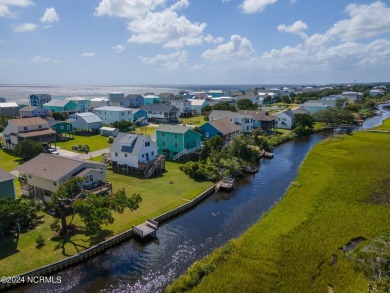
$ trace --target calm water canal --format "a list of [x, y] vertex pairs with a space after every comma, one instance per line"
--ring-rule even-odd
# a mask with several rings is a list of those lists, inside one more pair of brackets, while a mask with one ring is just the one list
[[[291, 182], [295, 178], [300, 164], [308, 152], [316, 143], [325, 138], [325, 134], [316, 134], [309, 137], [300, 138], [282, 145], [276, 149], [272, 160], [261, 160], [258, 174], [248, 176], [238, 182], [234, 191], [229, 193], [215, 193], [189, 212], [162, 225], [157, 234], [158, 239], [145, 244], [141, 244], [131, 239], [85, 262], [54, 275], [61, 277], [62, 282], [58, 284], [46, 284], [16, 288], [11, 292], [158, 292], [163, 290], [172, 280], [180, 275], [196, 260], [208, 254], [231, 239], [239, 236], [258, 220], [285, 192]], [[367, 120], [363, 128], [379, 125], [384, 118], [390, 116], [390, 111], [384, 111], [384, 115]]]

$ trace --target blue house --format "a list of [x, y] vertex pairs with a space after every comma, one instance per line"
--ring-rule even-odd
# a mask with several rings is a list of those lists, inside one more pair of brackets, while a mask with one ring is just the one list
[[16, 195], [14, 185], [14, 178], [16, 178], [17, 177], [1, 168], [0, 169], [0, 199], [3, 199], [7, 197], [16, 198]]
[[133, 120], [132, 122], [136, 124], [143, 125], [147, 125], [148, 123], [148, 116], [147, 111], [146, 111], [142, 109], [132, 109], [133, 111]]
[[227, 144], [240, 134], [241, 130], [241, 127], [237, 125], [232, 122], [227, 118], [222, 118], [224, 119], [220, 119], [208, 122], [199, 127], [202, 134], [204, 138], [208, 139], [218, 135], [220, 135], [223, 139], [226, 145]]
[[156, 104], [161, 102], [160, 97], [155, 95], [145, 95], [144, 98], [144, 105]]

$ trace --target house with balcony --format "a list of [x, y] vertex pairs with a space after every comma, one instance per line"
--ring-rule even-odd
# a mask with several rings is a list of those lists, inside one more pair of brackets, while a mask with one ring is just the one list
[[25, 118], [39, 117], [43, 118], [49, 116], [49, 110], [34, 106], [28, 106], [19, 110], [19, 113], [20, 117]]
[[50, 203], [52, 194], [55, 193], [60, 185], [75, 177], [81, 177], [85, 178], [81, 188], [97, 194], [104, 194], [112, 191], [112, 186], [106, 180], [106, 164], [86, 160], [86, 161], [70, 157], [61, 156], [42, 153], [16, 168], [19, 173], [19, 180], [21, 184], [22, 194], [24, 196], [41, 199], [46, 203]]
[[101, 119], [95, 114], [93, 113], [88, 112], [86, 113], [77, 113], [70, 115], [69, 114], [68, 122], [70, 122], [75, 130], [79, 130], [96, 132], [101, 128], [103, 124]]
[[78, 111], [78, 107], [76, 103], [74, 101], [64, 100], [51, 100], [50, 102], [46, 103], [41, 107], [48, 110], [51, 112], [70, 113], [74, 113]]
[[148, 116], [148, 120], [159, 123], [178, 123], [179, 121], [179, 110], [176, 106], [172, 105], [158, 104], [152, 104], [150, 105], [146, 105], [142, 107], [142, 110], [146, 111]]
[[253, 119], [253, 128], [260, 128], [264, 130], [269, 130], [276, 127], [276, 120], [277, 118], [273, 115], [272, 115], [265, 111], [259, 110], [239, 110], [238, 112], [239, 114], [250, 115]]
[[165, 169], [165, 160], [164, 156], [159, 155], [157, 146], [149, 136], [135, 134], [119, 133], [110, 147], [110, 151], [111, 161], [114, 168], [116, 167], [120, 170], [128, 172], [132, 172], [134, 171], [143, 173], [145, 177], [149, 178], [156, 170], [160, 172]]
[[207, 139], [214, 137], [218, 135], [221, 136], [224, 141], [225, 145], [230, 143], [233, 139], [241, 133], [241, 127], [240, 127], [232, 122], [227, 118], [222, 118], [222, 119], [211, 121], [208, 122], [199, 127], [201, 132], [202, 136]]
[[145, 110], [141, 109], [127, 108], [115, 106], [103, 106], [105, 107], [100, 107], [93, 110], [93, 113], [97, 115], [102, 120], [104, 124], [112, 124], [115, 122], [123, 120], [138, 124], [143, 125], [147, 124], [148, 116], [147, 112]]
[[15, 102], [3, 102], [5, 103], [0, 103], [0, 116], [13, 117], [19, 117], [19, 105]]
[[178, 160], [182, 158], [187, 158], [197, 151], [201, 149], [201, 134], [193, 131], [191, 127], [179, 125], [169, 125], [160, 125], [156, 130], [156, 137], [158, 150], [159, 154], [165, 155], [168, 158], [174, 160]]
[[290, 110], [286, 110], [288, 111], [285, 111], [274, 114], [276, 117], [276, 126], [277, 128], [288, 129], [292, 129], [294, 126], [294, 112]]
[[72, 123], [66, 121], [62, 121], [51, 119], [49, 119], [45, 121], [49, 122], [48, 123], [50, 128], [54, 130], [59, 137], [72, 137], [73, 133], [73, 128]]
[[183, 118], [191, 117], [192, 115], [192, 110], [191, 101], [190, 101], [186, 99], [175, 99], [177, 100], [172, 100], [171, 99], [170, 104], [178, 108], [179, 110], [179, 116]]
[[4, 147], [7, 149], [14, 150], [16, 145], [23, 140], [31, 140], [41, 142], [54, 142], [56, 138], [56, 132], [50, 128], [47, 121], [39, 117], [32, 118], [9, 119], [6, 127], [3, 132], [4, 142]]
[[34, 94], [29, 96], [29, 102], [30, 106], [33, 106], [42, 108], [43, 104], [47, 103], [51, 101], [51, 95], [47, 94]]
[[161, 100], [159, 96], [153, 95], [145, 95], [144, 98], [144, 105], [156, 104], [161, 103]]
[[68, 101], [73, 101], [77, 106], [77, 112], [87, 112], [92, 108], [91, 105], [91, 100], [86, 98], [80, 97], [69, 97], [64, 99]]
[[16, 176], [12, 174], [1, 168], [0, 169], [0, 199], [3, 199], [7, 197], [16, 198], [15, 188], [14, 184], [14, 180]]
[[188, 100], [191, 104], [191, 108], [192, 112], [197, 114], [201, 114], [202, 109], [207, 106], [209, 105], [208, 101], [203, 99], [188, 99]]
[[303, 108], [309, 111], [311, 115], [319, 111], [325, 110], [336, 107], [336, 101], [334, 100], [327, 101], [325, 100], [309, 100], [302, 104], [302, 108]]
[[209, 115], [209, 121], [211, 121], [218, 120], [223, 118], [227, 118], [233, 123], [241, 127], [241, 132], [247, 133], [251, 133], [253, 130], [253, 117], [247, 114], [241, 114], [237, 112], [234, 112], [222, 110], [213, 110]]

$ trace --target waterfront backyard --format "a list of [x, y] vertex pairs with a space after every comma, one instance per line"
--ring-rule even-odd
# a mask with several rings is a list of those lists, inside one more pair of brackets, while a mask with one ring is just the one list
[[[180, 164], [175, 162], [166, 162], [166, 171], [161, 176], [148, 179], [138, 177], [133, 174], [125, 174], [117, 173], [109, 169], [107, 171], [107, 178], [113, 185], [114, 191], [124, 188], [127, 194], [139, 193], [143, 199], [138, 210], [131, 212], [127, 210], [122, 214], [115, 214], [115, 223], [103, 227], [100, 233], [92, 237], [85, 235], [80, 219], [76, 216], [74, 222], [80, 228], [80, 232], [72, 236], [59, 237], [50, 229], [50, 225], [55, 221], [51, 215], [41, 212], [42, 219], [40, 224], [32, 230], [15, 237], [6, 238], [0, 242], [0, 265], [3, 275], [16, 275], [40, 267], [76, 254], [96, 243], [130, 229], [134, 225], [140, 224], [148, 218], [152, 218], [168, 211], [189, 201], [211, 186], [212, 182], [196, 182], [190, 179], [178, 168]], [[14, 169], [18, 164], [14, 162], [15, 157], [7, 155], [0, 151], [0, 158], [11, 161], [6, 164], [9, 170]], [[45, 245], [37, 250], [35, 240], [41, 234], [45, 240]]]

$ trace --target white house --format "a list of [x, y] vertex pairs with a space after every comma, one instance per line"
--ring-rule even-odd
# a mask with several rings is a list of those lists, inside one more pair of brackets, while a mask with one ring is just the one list
[[235, 112], [219, 110], [213, 110], [209, 115], [209, 121], [219, 120], [220, 119], [227, 118], [232, 122], [237, 125], [241, 127], [241, 132], [250, 133], [253, 131], [253, 118], [252, 116]]
[[326, 110], [330, 108], [335, 108], [336, 106], [336, 100], [309, 100], [302, 104], [302, 107], [310, 112], [310, 114], [313, 114], [319, 111]]
[[92, 131], [96, 131], [100, 129], [102, 126], [102, 121], [97, 115], [93, 113], [88, 112], [86, 113], [77, 113], [70, 115], [69, 114], [68, 122], [72, 123], [73, 130], [74, 129], [89, 131], [92, 130]]
[[170, 104], [178, 108], [180, 117], [191, 117], [192, 113], [191, 101], [190, 101], [186, 99], [181, 99], [179, 100], [172, 100], [171, 99]]
[[292, 129], [294, 124], [294, 113], [290, 110], [286, 110], [288, 111], [285, 111], [274, 114], [273, 115], [277, 117], [276, 122], [276, 127], [279, 128], [288, 129]]
[[105, 107], [100, 107], [93, 110], [93, 113], [97, 115], [105, 124], [111, 124], [117, 121], [123, 120], [128, 121], [142, 125], [147, 124], [147, 120], [148, 116], [147, 112], [141, 109], [127, 108], [115, 106], [103, 106]]
[[144, 170], [148, 167], [148, 165], [156, 159], [158, 155], [158, 149], [156, 145], [149, 136], [135, 134], [119, 133], [114, 142], [110, 147], [110, 153], [113, 166], [121, 165], [125, 165], [127, 169], [131, 169]]
[[86, 161], [73, 158], [42, 153], [16, 168], [19, 173], [19, 179], [21, 183], [22, 195], [41, 199], [46, 202], [50, 202], [52, 193], [56, 192], [60, 184], [62, 184], [74, 177], [86, 177], [82, 188], [90, 190], [100, 186], [102, 188], [97, 193], [108, 191], [105, 187], [111, 188], [111, 185], [107, 186], [107, 182], [104, 182], [106, 178], [106, 165], [101, 163], [85, 160]]
[[92, 108], [96, 108], [106, 106], [110, 105], [109, 104], [109, 99], [105, 97], [96, 97], [98, 98], [93, 98], [90, 100], [91, 106]]
[[208, 101], [203, 99], [188, 99], [188, 100], [191, 104], [191, 108], [194, 113], [200, 114], [202, 109], [207, 106], [208, 106]]

